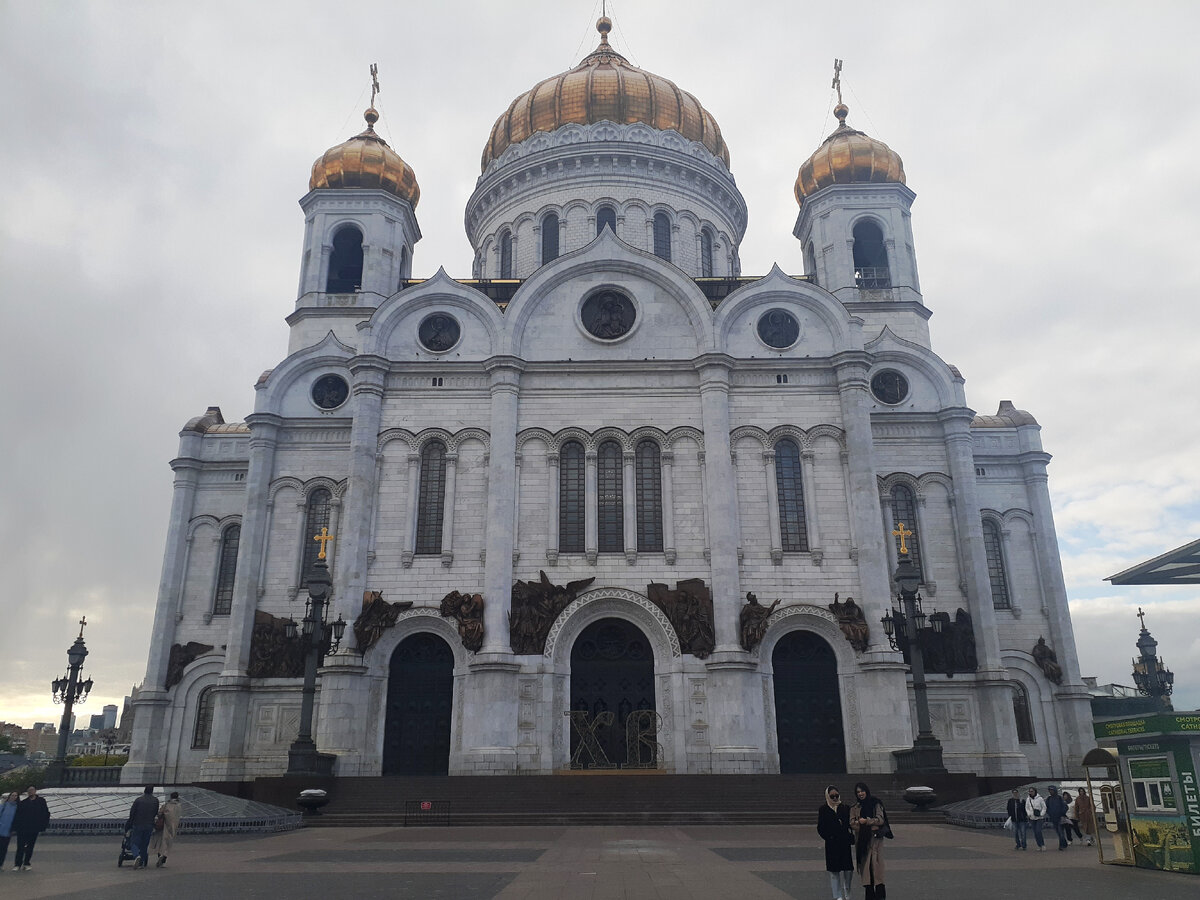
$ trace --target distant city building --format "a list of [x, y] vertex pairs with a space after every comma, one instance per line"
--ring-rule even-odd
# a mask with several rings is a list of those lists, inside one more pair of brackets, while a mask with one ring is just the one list
[[88, 725], [89, 730], [98, 731], [105, 728], [105, 714], [99, 714], [90, 716], [89, 727]]
[[115, 728], [117, 723], [118, 707], [114, 704], [104, 705], [102, 715], [103, 723], [101, 727], [105, 729]]

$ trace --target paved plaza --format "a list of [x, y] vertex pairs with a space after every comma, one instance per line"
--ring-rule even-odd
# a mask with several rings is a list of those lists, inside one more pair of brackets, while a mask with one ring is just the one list
[[[11, 872], [11, 863], [0, 876], [1, 897], [109, 900], [149, 897], [184, 900], [232, 897], [323, 900], [391, 898], [419, 900], [541, 900], [545, 898], [588, 898], [592, 900], [726, 898], [741, 900], [830, 897], [816, 828], [793, 826], [699, 826], [695, 827], [563, 827], [356, 829], [324, 828], [265, 835], [180, 836], [167, 868], [138, 871], [116, 866], [118, 838], [45, 836], [38, 843], [31, 872]], [[897, 825], [897, 838], [886, 845], [890, 899], [950, 900], [1005, 898], [1193, 900], [1200, 895], [1200, 877], [1099, 865], [1094, 849], [1075, 846], [1064, 852], [1013, 852], [1007, 833], [936, 825]]]

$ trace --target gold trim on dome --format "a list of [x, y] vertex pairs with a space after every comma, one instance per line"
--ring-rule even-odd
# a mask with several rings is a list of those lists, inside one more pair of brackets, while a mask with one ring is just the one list
[[415, 210], [421, 194], [413, 170], [374, 130], [374, 124], [380, 116], [373, 107], [365, 111], [366, 130], [345, 142], [327, 150], [313, 165], [309, 186], [310, 190], [325, 188], [363, 188], [383, 190], [408, 201]]
[[678, 88], [673, 82], [632, 65], [607, 42], [612, 21], [604, 17], [596, 24], [602, 38], [599, 46], [573, 69], [544, 80], [516, 98], [495, 123], [482, 155], [481, 171], [508, 148], [540, 132], [551, 132], [567, 124], [592, 124], [603, 120], [621, 124], [643, 123], [658, 130], [676, 130], [689, 140], [699, 142], [729, 167], [729, 153], [716, 120], [693, 95]]
[[845, 104], [839, 103], [835, 110], [840, 125], [800, 167], [794, 189], [797, 202], [802, 205], [804, 198], [831, 184], [894, 183], [904, 184], [906, 180], [901, 157], [884, 143], [848, 126], [845, 121], [849, 111]]

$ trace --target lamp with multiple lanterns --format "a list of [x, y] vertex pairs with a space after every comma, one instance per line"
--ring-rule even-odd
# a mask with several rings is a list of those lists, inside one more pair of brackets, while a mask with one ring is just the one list
[[52, 698], [54, 702], [63, 704], [64, 709], [60, 727], [56, 755], [47, 768], [47, 784], [61, 784], [66, 767], [67, 748], [72, 729], [72, 713], [74, 704], [85, 701], [93, 686], [92, 679], [80, 680], [81, 670], [88, 653], [83, 637], [83, 632], [86, 625], [86, 617], [81, 617], [79, 634], [67, 652], [69, 665], [67, 674], [52, 681]]

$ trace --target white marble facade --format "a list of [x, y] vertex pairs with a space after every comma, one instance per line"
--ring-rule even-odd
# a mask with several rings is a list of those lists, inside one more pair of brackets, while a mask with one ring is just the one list
[[[922, 553], [926, 610], [970, 610], [979, 664], [977, 672], [930, 676], [930, 710], [951, 771], [1060, 776], [1075, 768], [1091, 736], [1088, 694], [1080, 678], [1036, 421], [1007, 404], [995, 416], [977, 416], [967, 405], [963, 377], [931, 350], [910, 225], [911, 191], [902, 183], [835, 184], [804, 199], [795, 234], [812, 253], [808, 277], [791, 277], [779, 269], [733, 282], [727, 297], [711, 301], [701, 284], [701, 229], [711, 228], [714, 277], [737, 277], [746, 209], [728, 168], [700, 145], [668, 129], [605, 123], [536, 134], [487, 166], [466, 211], [478, 279], [498, 277], [497, 235], [512, 230], [515, 291], [503, 305], [444, 272], [396, 291], [420, 234], [411, 202], [379, 188], [317, 188], [301, 201], [308, 220], [288, 355], [255, 384], [255, 412], [243, 423], [225, 423], [215, 408], [183, 429], [149, 667], [138, 697], [129, 781], [237, 780], [282, 773], [299, 716], [300, 680], [249, 677], [255, 611], [300, 618], [305, 505], [314, 489], [329, 490], [336, 614], [354, 620], [367, 590], [414, 603], [365, 655], [356, 651], [352, 631], [320, 671], [315, 732], [319, 749], [337, 754], [337, 775], [380, 774], [390, 658], [402, 640], [421, 631], [439, 635], [454, 651], [449, 773], [550, 773], [568, 768], [571, 648], [585, 626], [606, 617], [630, 621], [651, 647], [662, 768], [681, 773], [768, 773], [780, 770], [772, 651], [790, 631], [812, 631], [834, 650], [847, 772], [889, 772], [916, 732], [905, 668], [878, 625], [894, 594], [893, 487], [911, 490]], [[595, 579], [555, 620], [542, 655], [514, 655], [507, 628], [512, 582], [535, 579], [542, 568], [555, 584]], [[704, 660], [685, 652], [665, 615], [647, 597], [647, 584], [701, 578], [713, 592], [716, 650]], [[625, 538], [622, 552], [599, 552], [596, 541], [595, 448], [612, 438], [624, 456]], [[587, 454], [586, 545], [581, 553], [559, 551], [559, 449], [571, 439]], [[637, 551], [632, 454], [645, 438], [658, 444], [661, 459], [663, 548]], [[421, 448], [436, 438], [448, 451], [440, 553], [415, 552]], [[785, 439], [800, 449], [808, 551], [790, 552], [781, 539], [774, 448]], [[883, 232], [896, 288], [858, 288], [851, 255], [853, 226], [866, 217]], [[353, 294], [323, 291], [333, 235], [348, 222], [358, 224], [364, 243], [362, 288]], [[632, 326], [618, 338], [596, 338], [583, 323], [581, 305], [598, 290], [619, 290], [636, 310]], [[437, 605], [450, 590], [481, 593], [485, 599], [484, 645], [469, 653]], [[747, 592], [779, 604], [760, 646], [748, 653], [739, 644], [738, 617]], [[856, 653], [827, 609], [836, 592], [863, 605], [871, 631], [869, 649]], [[429, 350], [419, 339], [419, 325], [434, 312], [454, 318], [461, 334], [449, 349]], [[756, 330], [761, 316], [782, 309], [799, 325], [794, 343], [769, 347]], [[217, 601], [222, 540], [230, 525], [241, 526], [231, 598]], [[1008, 601], [992, 597], [984, 523], [998, 536]], [[340, 375], [351, 388], [345, 402], [327, 410], [313, 401], [315, 380]], [[1055, 649], [1064, 672], [1061, 686], [1047, 681], [1030, 653], [1039, 635]], [[548, 209], [560, 217], [560, 256], [544, 262], [537, 227]], [[650, 218], [664, 209], [672, 220], [672, 263], [655, 256]], [[900, 372], [908, 388], [900, 402], [884, 403], [871, 389], [879, 372]], [[210, 645], [167, 686], [171, 646]], [[1012, 698], [1017, 685], [1028, 701], [1032, 740], [1019, 740]], [[195, 725], [202, 694], [212, 706], [211, 731], [199, 738]], [[613, 206], [619, 225], [596, 236], [596, 209]]]

